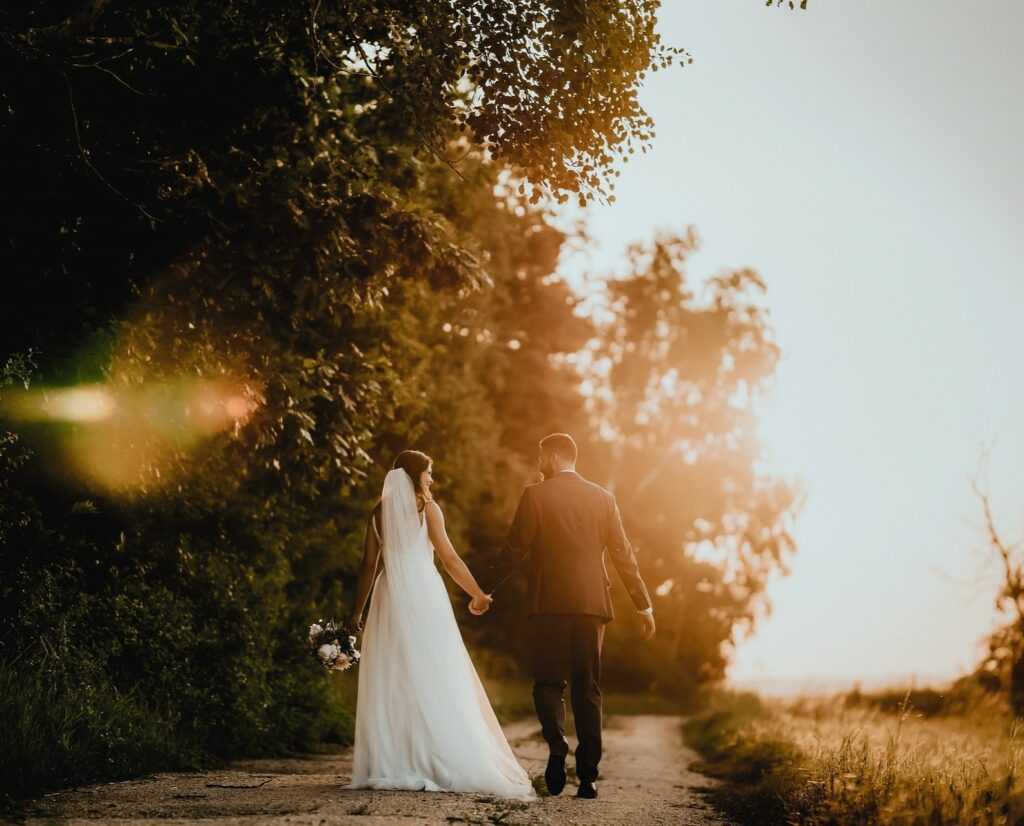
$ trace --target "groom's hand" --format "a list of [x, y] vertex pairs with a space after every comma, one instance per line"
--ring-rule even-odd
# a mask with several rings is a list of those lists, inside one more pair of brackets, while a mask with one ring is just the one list
[[485, 614], [493, 600], [493, 598], [489, 595], [482, 595], [484, 596], [472, 599], [469, 604], [469, 609], [472, 614], [478, 616]]
[[651, 640], [655, 634], [656, 626], [653, 613], [642, 613], [640, 618], [641, 620], [641, 632], [645, 640]]

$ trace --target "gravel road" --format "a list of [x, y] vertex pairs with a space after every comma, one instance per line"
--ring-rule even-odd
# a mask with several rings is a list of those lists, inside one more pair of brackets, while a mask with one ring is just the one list
[[[342, 789], [351, 771], [351, 749], [329, 755], [233, 762], [224, 768], [200, 773], [162, 773], [134, 780], [73, 789], [34, 800], [21, 807], [28, 823], [99, 824], [169, 826], [202, 822], [204, 826], [271, 824], [297, 826], [315, 826], [393, 824], [575, 824], [639, 825], [644, 824], [728, 824], [702, 800], [696, 789], [715, 782], [687, 768], [697, 757], [683, 742], [680, 717], [641, 715], [605, 717], [605, 741], [598, 800], [576, 799], [573, 779], [560, 797], [541, 796], [536, 802], [505, 801], [482, 795]], [[547, 752], [535, 720], [517, 722], [504, 727], [511, 745], [531, 776], [543, 775]]]

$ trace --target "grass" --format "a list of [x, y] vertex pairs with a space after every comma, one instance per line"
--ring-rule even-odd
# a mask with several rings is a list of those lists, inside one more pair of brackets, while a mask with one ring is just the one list
[[199, 747], [183, 738], [168, 718], [146, 704], [136, 692], [118, 693], [111, 689], [91, 689], [86, 687], [62, 685], [33, 674], [19, 672], [0, 661], [0, 806], [9, 807], [15, 800], [70, 785], [132, 777], [148, 771], [196, 768], [204, 758]]
[[504, 725], [530, 716], [534, 714], [534, 708], [530, 684], [522, 681], [492, 678], [480, 673], [481, 680], [488, 698], [500, 723]]
[[906, 702], [893, 715], [869, 706], [849, 706], [838, 700], [763, 701], [748, 693], [717, 696], [708, 709], [683, 725], [687, 741], [704, 756], [694, 768], [725, 782], [707, 792], [714, 803], [743, 824], [1013, 824], [1024, 822], [1024, 784], [1020, 775], [1024, 746], [1019, 720], [987, 710], [953, 716], [926, 717]]
[[[110, 687], [65, 684], [32, 672], [16, 670], [0, 659], [0, 811], [17, 806], [17, 801], [61, 788], [130, 778], [157, 771], [194, 770], [217, 764], [218, 760], [188, 738], [187, 727], [176, 724], [175, 715], [154, 707], [139, 691], [119, 692]], [[326, 695], [304, 750], [330, 753], [353, 741], [357, 684], [353, 674], [333, 674], [328, 680]]]
[[340, 673], [332, 673], [328, 677], [324, 706], [321, 710], [322, 718], [319, 730], [308, 750], [314, 752], [336, 752], [340, 746], [351, 745], [354, 741], [356, 702], [358, 686], [356, 670]]
[[[481, 674], [485, 690], [499, 720], [502, 725], [535, 715], [531, 685], [528, 681], [489, 678]], [[603, 710], [605, 715], [657, 714], [662, 715], [679, 715], [692, 710], [692, 706], [678, 699], [655, 694], [633, 694], [622, 692], [605, 692], [603, 698]], [[573, 734], [570, 694], [568, 687], [565, 692], [567, 715], [566, 725], [568, 733]]]

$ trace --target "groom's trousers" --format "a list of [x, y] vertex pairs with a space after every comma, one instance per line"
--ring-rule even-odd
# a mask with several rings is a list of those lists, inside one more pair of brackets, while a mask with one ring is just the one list
[[565, 715], [564, 691], [568, 682], [578, 744], [575, 752], [577, 777], [586, 783], [597, 780], [602, 748], [602, 697], [600, 687], [600, 659], [606, 620], [602, 617], [584, 614], [533, 614], [530, 618], [534, 681], [533, 695], [536, 712], [542, 727], [542, 732], [552, 755], [565, 757], [569, 750], [564, 731]]

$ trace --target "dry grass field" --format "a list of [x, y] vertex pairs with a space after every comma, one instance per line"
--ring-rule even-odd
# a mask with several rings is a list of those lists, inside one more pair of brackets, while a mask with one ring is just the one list
[[739, 820], [746, 823], [913, 824], [1015, 824], [1024, 822], [1024, 784], [1021, 777], [1024, 743], [1020, 721], [997, 707], [980, 707], [960, 713], [926, 716], [906, 702], [892, 714], [867, 705], [849, 705], [843, 698], [764, 701], [750, 695], [726, 695], [717, 699], [709, 711], [690, 720], [685, 727], [688, 742], [704, 755], [698, 769], [727, 782], [709, 793], [714, 801]]

